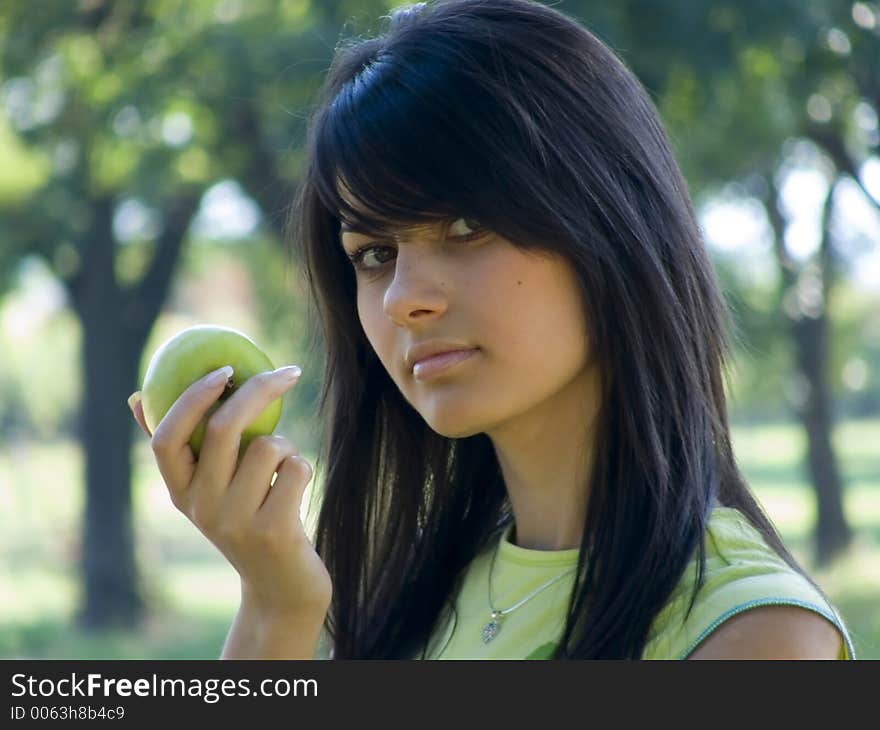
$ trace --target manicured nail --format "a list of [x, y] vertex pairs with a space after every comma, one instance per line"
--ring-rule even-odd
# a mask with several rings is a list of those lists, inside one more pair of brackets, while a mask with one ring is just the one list
[[141, 400], [140, 391], [136, 391], [130, 395], [127, 400], [128, 405], [130, 409], [133, 413], [137, 402]]
[[233, 376], [234, 370], [232, 366], [227, 365], [209, 374], [205, 379], [205, 385], [209, 387], [215, 387], [228, 381], [229, 377]]
[[278, 374], [289, 380], [294, 380], [300, 377], [302, 371], [299, 366], [294, 365], [292, 366], [288, 366], [277, 369], [276, 372]]

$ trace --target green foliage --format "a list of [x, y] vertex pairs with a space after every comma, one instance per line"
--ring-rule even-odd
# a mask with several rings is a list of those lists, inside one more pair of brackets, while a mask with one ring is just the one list
[[[71, 282], [95, 236], [107, 236], [106, 222], [96, 217], [95, 205], [108, 199], [115, 210], [126, 200], [137, 199], [157, 213], [156, 236], [176, 199], [225, 179], [236, 179], [264, 209], [269, 230], [279, 231], [278, 215], [299, 171], [296, 149], [304, 133], [303, 117], [295, 111], [307, 107], [333, 50], [335, 12], [345, 12], [339, 3], [322, 3], [320, 9], [306, 0], [172, 3], [158, 0], [125, 3], [45, 3], [38, 14], [26, 3], [6, 3], [0, 10], [0, 69], [4, 78], [4, 120], [0, 127], [0, 158], [13, 173], [0, 180], [0, 293], [11, 285], [15, 262], [25, 254], [40, 254], [61, 279]], [[385, 5], [360, 2], [359, 9], [378, 15]]]
[[[735, 259], [716, 255], [713, 260], [737, 329], [738, 343], [733, 368], [729, 407], [734, 420], [783, 420], [793, 414], [792, 393], [796, 364], [790, 340], [785, 336], [787, 323], [780, 309], [778, 288], [774, 281], [765, 286], [742, 276], [740, 263]], [[863, 417], [876, 413], [880, 405], [880, 298], [850, 286], [845, 279], [837, 283], [829, 308], [828, 373], [830, 389], [835, 402], [835, 413], [840, 417]]]
[[31, 259], [22, 269], [21, 279], [26, 283], [0, 304], [0, 350], [3, 354], [3, 363], [0, 369], [0, 432], [5, 434], [2, 440], [26, 437], [53, 439], [60, 434], [71, 435], [75, 430], [82, 372], [79, 357], [80, 338], [75, 319], [69, 311], [57, 308], [63, 306], [63, 294], [44, 266], [37, 260]]

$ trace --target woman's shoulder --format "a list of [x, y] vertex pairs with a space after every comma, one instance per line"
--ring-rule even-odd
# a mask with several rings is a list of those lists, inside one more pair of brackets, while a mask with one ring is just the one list
[[[678, 585], [652, 624], [643, 657], [647, 659], [684, 659], [691, 655], [705, 639], [725, 625], [728, 634], [735, 627], [784, 620], [786, 615], [804, 616], [804, 611], [819, 616], [834, 625], [844, 640], [840, 658], [854, 658], [854, 650], [846, 628], [836, 610], [804, 576], [786, 563], [765, 541], [762, 534], [735, 508], [716, 506], [710, 516], [705, 539], [706, 567], [702, 584], [689, 615], [688, 609], [697, 575], [698, 555], [694, 556]], [[768, 611], [763, 608], [772, 606], [785, 607], [788, 611]], [[803, 625], [808, 628], [812, 619], [808, 614]], [[740, 616], [736, 625], [730, 621]]]

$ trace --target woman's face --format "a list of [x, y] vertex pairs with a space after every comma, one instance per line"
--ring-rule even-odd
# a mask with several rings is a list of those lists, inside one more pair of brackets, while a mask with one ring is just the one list
[[[358, 314], [364, 333], [402, 394], [437, 434], [458, 438], [504, 428], [550, 400], [564, 398], [564, 392], [589, 364], [585, 322], [574, 276], [567, 262], [543, 252], [524, 252], [489, 230], [473, 240], [462, 240], [474, 224], [465, 218], [452, 222], [444, 241], [442, 223], [401, 230], [394, 240], [378, 240], [343, 229], [341, 243], [349, 255], [365, 243], [373, 246], [360, 263], [368, 269], [356, 271]], [[478, 350], [469, 358], [430, 378], [418, 379], [406, 359], [410, 347], [436, 338]]]

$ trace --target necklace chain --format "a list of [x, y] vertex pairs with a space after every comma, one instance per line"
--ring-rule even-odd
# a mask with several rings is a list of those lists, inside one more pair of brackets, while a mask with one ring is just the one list
[[502, 619], [539, 593], [573, 572], [575, 568], [568, 569], [533, 591], [514, 605], [502, 610], [495, 609], [492, 597], [492, 575], [503, 534], [496, 547], [490, 567], [488, 585], [491, 620], [482, 628], [482, 639], [484, 644], [491, 642], [500, 631]]

